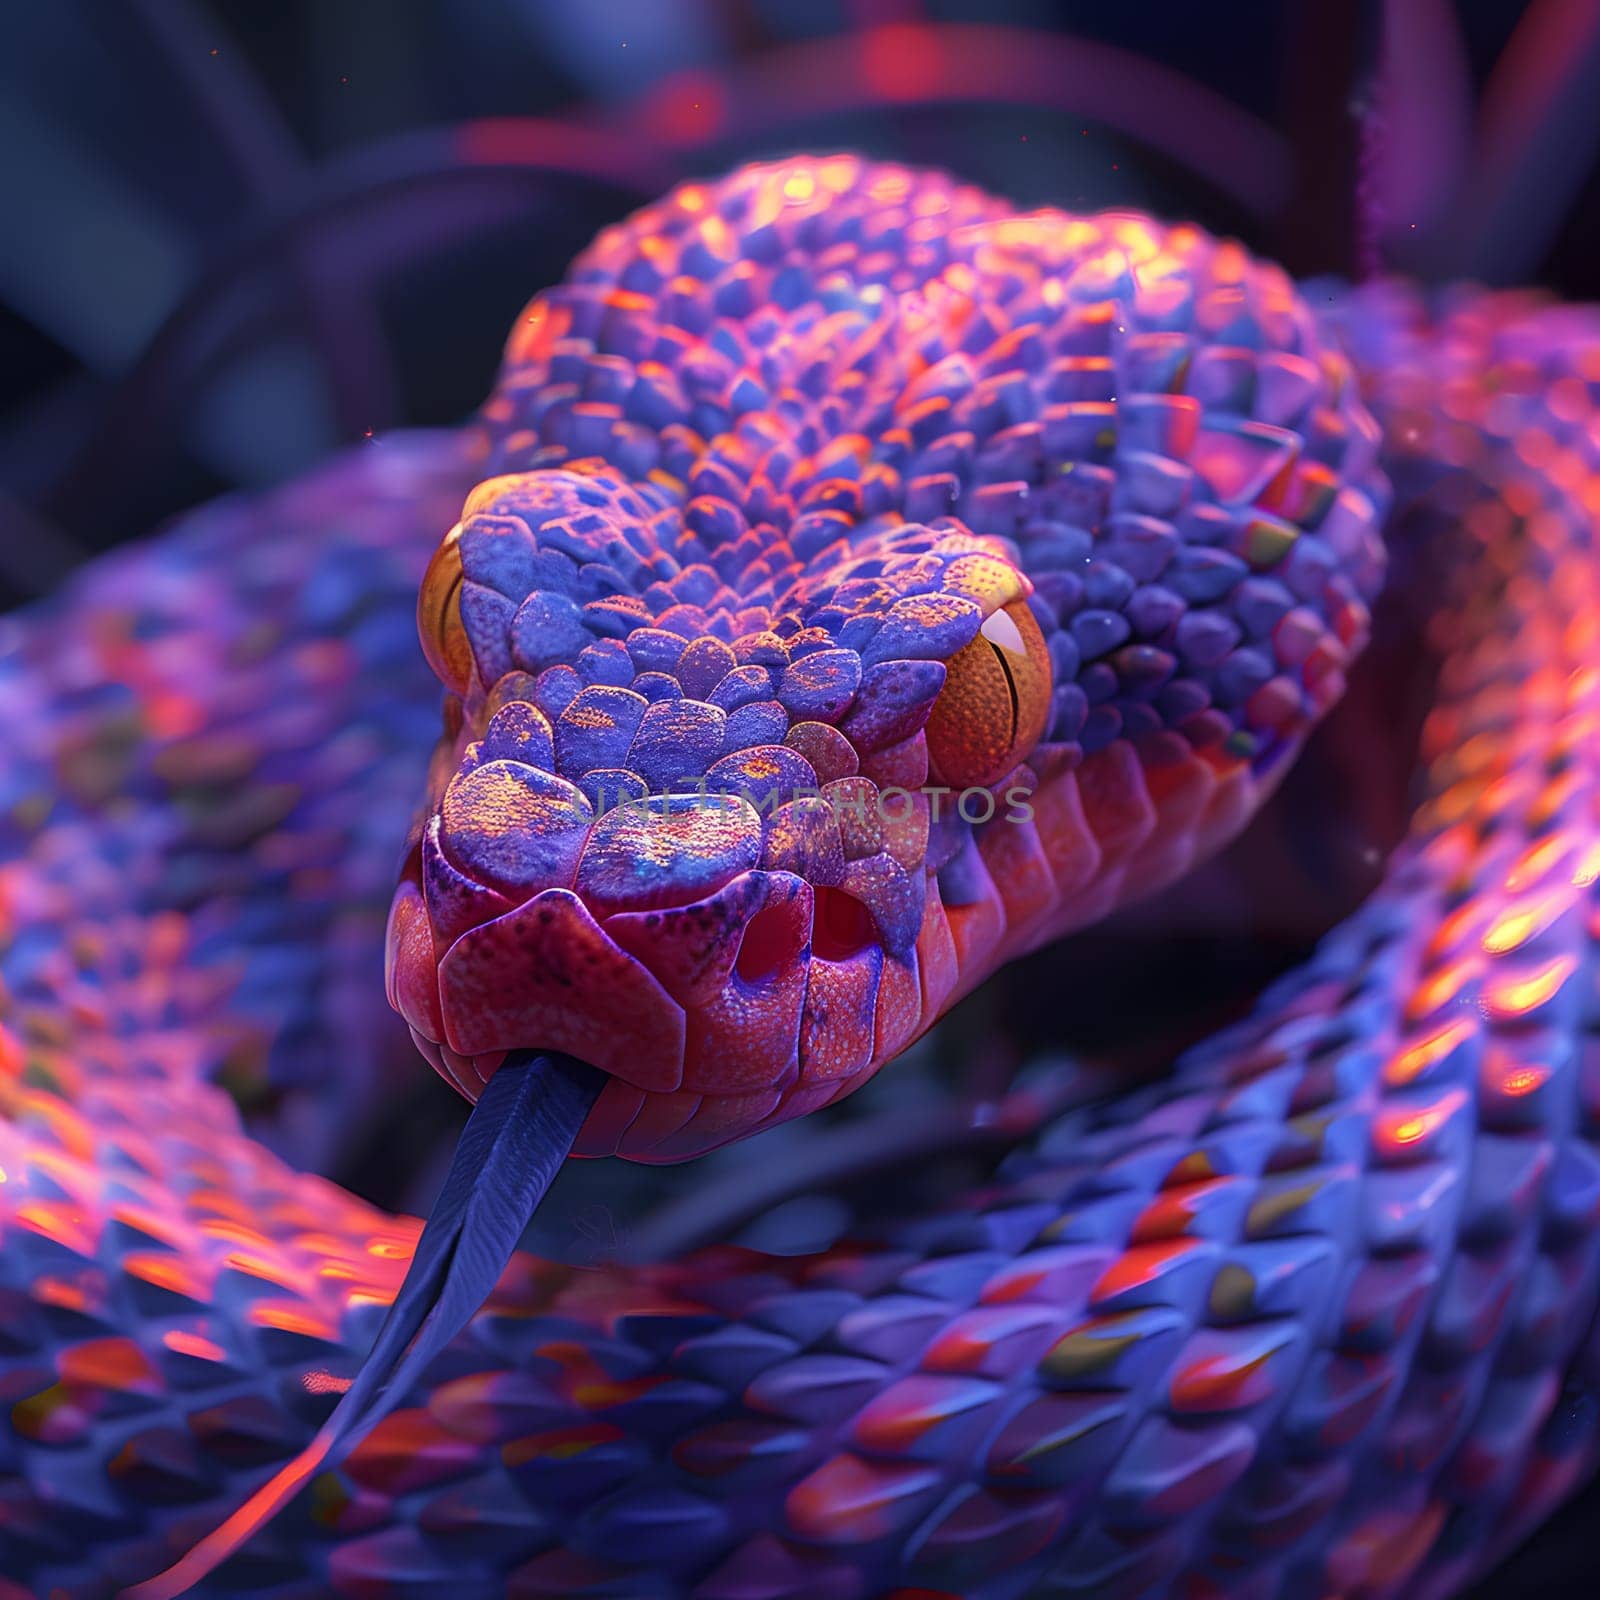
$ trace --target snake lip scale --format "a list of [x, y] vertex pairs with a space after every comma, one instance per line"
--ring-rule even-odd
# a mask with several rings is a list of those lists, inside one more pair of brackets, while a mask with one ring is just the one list
[[[101, 562], [11, 629], [0, 708], [14, 735], [0, 764], [0, 1416], [0, 1597], [140, 1592], [677, 1596], [1443, 1595], [1460, 1588], [1586, 1477], [1594, 1458], [1600, 1076], [1594, 1070], [1600, 606], [1591, 535], [1600, 500], [1600, 321], [1529, 297], [1373, 286], [1318, 305], [1238, 244], [1134, 214], [1025, 214], [945, 176], [833, 155], [758, 165], [674, 192], [605, 233], [515, 323], [494, 395], [458, 433], [394, 437], [270, 494], [201, 508], [156, 542]], [[1021, 1131], [983, 1188], [796, 1259], [714, 1247], [665, 1266], [570, 1271], [511, 1252], [563, 1152], [676, 1162], [831, 1104], [869, 1080], [996, 967], [1169, 882], [1242, 829], [1341, 690], [1369, 631], [1391, 501], [1431, 506], [1450, 551], [1429, 630], [1441, 664], [1411, 826], [1375, 895], [1238, 1023], [1183, 1055], [1168, 1078]], [[354, 1115], [359, 978], [383, 947], [390, 1001], [431, 1064], [478, 1106], [425, 1233], [273, 1157], [213, 1080], [259, 1058]], [[421, 791], [396, 891], [391, 852]], [[992, 797], [981, 821], [937, 795]]]

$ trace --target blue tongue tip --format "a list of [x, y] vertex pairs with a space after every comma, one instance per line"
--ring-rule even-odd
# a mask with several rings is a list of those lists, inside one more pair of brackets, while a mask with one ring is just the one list
[[201, 1581], [271, 1519], [317, 1471], [336, 1462], [396, 1406], [492, 1292], [532, 1216], [557, 1175], [606, 1079], [599, 1071], [567, 1056], [521, 1052], [508, 1056], [490, 1080], [464, 1128], [441, 1193], [424, 1228], [402, 1286], [360, 1371], [312, 1442], [249, 1497], [244, 1504], [165, 1572], [123, 1591], [122, 1600], [173, 1600]]

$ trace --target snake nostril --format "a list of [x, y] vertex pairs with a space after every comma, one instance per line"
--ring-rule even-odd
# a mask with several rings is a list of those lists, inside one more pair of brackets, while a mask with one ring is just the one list
[[754, 983], [772, 975], [798, 954], [805, 942], [805, 929], [802, 921], [794, 915], [790, 905], [768, 905], [752, 918], [744, 933], [735, 967], [738, 978], [747, 983]]
[[821, 959], [833, 961], [846, 960], [875, 942], [877, 935], [875, 920], [864, 903], [844, 890], [828, 886], [816, 888], [812, 946], [813, 954]]

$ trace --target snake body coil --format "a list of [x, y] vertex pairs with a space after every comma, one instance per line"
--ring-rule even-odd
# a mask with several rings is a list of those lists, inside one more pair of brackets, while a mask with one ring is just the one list
[[[670, 1596], [1448, 1593], [1579, 1481], [1590, 1465], [1599, 1181], [1592, 1027], [1600, 576], [1593, 559], [1600, 325], [1516, 298], [1465, 298], [1432, 321], [1404, 295], [1353, 297], [1320, 329], [1288, 280], [1235, 246], [1135, 217], [1020, 216], [945, 179], [838, 159], [755, 168], [680, 192], [601, 240], [516, 328], [497, 395], [461, 436], [390, 440], [267, 498], [203, 509], [160, 543], [107, 561], [15, 628], [0, 669], [0, 827], [0, 1175], [0, 1595], [108, 1593], [164, 1567], [312, 1434], [369, 1344], [416, 1231], [270, 1155], [214, 1081], [269, 1053], [315, 1079], [341, 1059], [434, 718], [409, 619], [422, 563], [467, 500], [423, 587], [423, 640], [450, 696], [423, 817], [389, 921], [390, 994], [436, 1067], [474, 1096], [507, 1049], [557, 1047], [608, 1072], [583, 1148], [673, 1160], [839, 1098], [1002, 961], [1171, 878], [1238, 829], [1341, 687], [1381, 577], [1384, 466], [1453, 522], [1452, 592], [1437, 597], [1440, 694], [1426, 731], [1424, 799], [1378, 893], [1242, 1023], [1185, 1056], [1168, 1082], [1062, 1117], [1022, 1141], [982, 1192], [804, 1259], [712, 1250], [665, 1268], [570, 1273], [521, 1258], [419, 1391], [206, 1587], [206, 1592]], [[1021, 795], [1027, 817], [931, 814], [938, 790]]]

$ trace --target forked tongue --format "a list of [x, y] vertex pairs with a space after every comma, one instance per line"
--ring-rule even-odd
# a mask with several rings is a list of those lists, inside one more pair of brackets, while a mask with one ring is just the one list
[[124, 1591], [121, 1600], [172, 1600], [200, 1582], [259, 1531], [322, 1467], [333, 1465], [401, 1401], [439, 1353], [461, 1331], [494, 1288], [535, 1211], [562, 1164], [605, 1081], [599, 1071], [564, 1055], [520, 1053], [508, 1056], [489, 1081], [462, 1134], [447, 1177], [398, 1294], [359, 1373], [313, 1440], [210, 1534], [167, 1570]]

